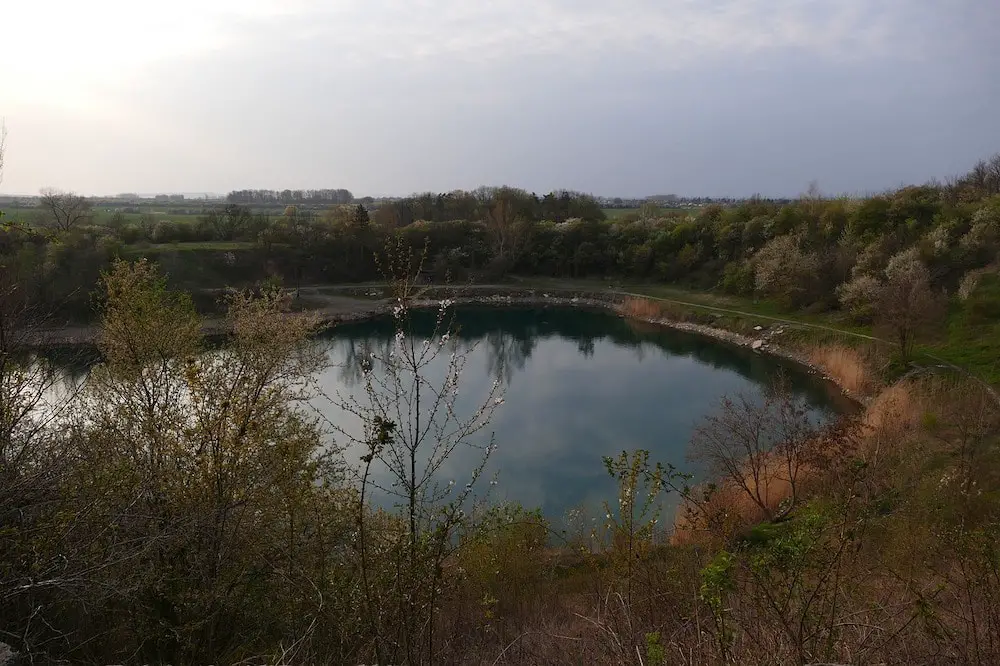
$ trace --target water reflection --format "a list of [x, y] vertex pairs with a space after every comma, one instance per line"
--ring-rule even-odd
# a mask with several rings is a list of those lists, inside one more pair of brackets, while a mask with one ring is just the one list
[[499, 329], [486, 332], [487, 373], [500, 379], [504, 384], [509, 386], [513, 378], [515, 371], [523, 370], [535, 347], [537, 338]]
[[[696, 423], [711, 411], [721, 396], [742, 392], [759, 394], [778, 372], [787, 372], [795, 390], [819, 414], [844, 405], [836, 402], [836, 394], [795, 367], [746, 350], [690, 334], [658, 328], [638, 328], [610, 314], [558, 308], [540, 310], [469, 308], [458, 311], [453, 343], [471, 352], [462, 380], [463, 404], [472, 406], [497, 375], [506, 384], [506, 402], [477, 446], [494, 434], [498, 449], [486, 472], [498, 478], [492, 499], [516, 500], [530, 507], [541, 507], [550, 518], [559, 518], [569, 509], [581, 507], [592, 514], [616, 492], [601, 463], [601, 457], [637, 448], [650, 449], [653, 459], [685, 466], [688, 440]], [[360, 363], [367, 351], [390, 343], [394, 324], [389, 319], [340, 326], [329, 333], [330, 357], [340, 370], [321, 379], [327, 393], [359, 394]], [[440, 471], [443, 479], [460, 481], [479, 460], [481, 448], [459, 449]], [[418, 341], [432, 333], [435, 313], [418, 313], [411, 328]], [[328, 418], [343, 423], [348, 417], [328, 404], [320, 407]]]
[[[800, 368], [748, 350], [687, 333], [631, 324], [608, 313], [566, 309], [496, 309], [483, 307], [458, 310], [451, 340], [452, 349], [470, 354], [461, 378], [461, 394], [457, 408], [463, 415], [479, 403], [499, 375], [506, 389], [506, 403], [495, 415], [490, 427], [452, 455], [438, 472], [444, 482], [451, 480], [464, 485], [490, 439], [498, 445], [483, 478], [497, 478], [490, 500], [515, 500], [558, 521], [572, 508], [597, 516], [604, 501], [615, 498], [615, 486], [604, 470], [601, 457], [639, 448], [651, 450], [651, 459], [685, 466], [688, 443], [695, 425], [712, 410], [722, 396], [740, 393], [760, 393], [778, 372], [786, 372], [794, 390], [819, 415], [848, 407], [832, 388], [806, 375]], [[394, 322], [389, 318], [339, 325], [314, 342], [327, 353], [331, 367], [315, 378], [324, 395], [312, 403], [326, 420], [351, 433], [360, 433], [361, 424], [328, 398], [338, 395], [363, 400], [362, 365], [374, 350], [387, 353], [393, 342]], [[49, 349], [42, 360], [63, 367], [67, 392], [79, 384], [98, 357], [95, 348]], [[417, 345], [433, 332], [436, 312], [416, 312], [410, 328]], [[345, 448], [346, 463], [355, 465], [363, 452]], [[429, 368], [432, 383], [444, 378], [444, 365]]]

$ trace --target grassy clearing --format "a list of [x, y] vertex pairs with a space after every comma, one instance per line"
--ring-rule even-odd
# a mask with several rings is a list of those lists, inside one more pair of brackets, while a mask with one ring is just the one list
[[961, 315], [951, 315], [944, 336], [933, 344], [925, 345], [919, 348], [919, 352], [945, 361], [974, 372], [983, 379], [995, 385], [1000, 384], [1000, 322], [984, 323], [970, 326]]
[[[156, 221], [168, 221], [178, 223], [196, 223], [202, 215], [198, 214], [179, 213], [168, 210], [144, 210], [139, 213], [121, 213], [122, 221], [126, 223], [137, 223], [143, 221], [143, 217], [150, 218]], [[100, 224], [109, 225], [114, 223], [115, 211], [99, 209], [94, 211], [94, 219], [95, 223]]]
[[605, 208], [607, 209], [602, 209], [607, 219], [616, 219], [631, 213], [638, 213], [640, 209], [638, 208]]

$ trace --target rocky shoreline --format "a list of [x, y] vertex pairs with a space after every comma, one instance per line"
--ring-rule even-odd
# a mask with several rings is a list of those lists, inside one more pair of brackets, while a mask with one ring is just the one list
[[[760, 335], [752, 337], [721, 328], [697, 323], [676, 320], [664, 317], [638, 317], [626, 314], [622, 306], [622, 298], [614, 293], [602, 294], [584, 294], [568, 297], [545, 293], [528, 296], [509, 296], [499, 295], [450, 298], [455, 305], [523, 306], [536, 307], [554, 306], [561, 307], [580, 307], [612, 312], [616, 315], [645, 323], [704, 336], [729, 344], [783, 359], [805, 368], [809, 374], [814, 375], [836, 387], [845, 398], [858, 405], [866, 405], [869, 399], [848, 389], [805, 356], [775, 342], [775, 338], [783, 334], [785, 330], [784, 326], [769, 328], [757, 325], [756, 330]], [[438, 307], [439, 300], [414, 301], [414, 307]]]
[[[468, 296], [468, 289], [456, 288], [433, 288], [441, 293], [441, 298], [417, 298], [410, 306], [418, 309], [439, 307], [442, 299], [447, 298], [454, 306], [483, 305], [498, 307], [570, 307], [609, 311], [617, 315], [645, 323], [691, 333], [786, 360], [805, 368], [808, 372], [835, 386], [847, 399], [859, 405], [867, 404], [868, 399], [851, 391], [803, 355], [773, 341], [784, 332], [784, 325], [771, 328], [756, 326], [757, 336], [749, 336], [714, 326], [662, 317], [638, 317], [626, 314], [623, 308], [624, 297], [614, 292], [577, 292], [558, 294], [537, 290], [514, 290], [508, 293], [487, 293]], [[316, 308], [308, 311], [318, 314], [323, 325], [331, 327], [344, 323], [362, 321], [392, 313], [393, 304], [390, 300], [368, 301], [357, 299], [348, 307], [339, 307], [334, 309]], [[33, 342], [39, 347], [91, 345], [96, 343], [99, 329], [95, 325], [38, 331]], [[221, 335], [227, 333], [221, 320], [207, 320], [202, 331], [208, 335]]]

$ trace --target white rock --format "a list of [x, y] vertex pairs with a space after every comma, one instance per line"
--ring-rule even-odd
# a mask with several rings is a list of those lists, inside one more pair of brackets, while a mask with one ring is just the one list
[[751, 347], [754, 350], [760, 350], [763, 346], [765, 341], [761, 340], [756, 340], [752, 342]]
[[757, 326], [755, 326], [754, 329], [755, 331], [759, 331], [763, 330], [763, 327], [759, 325]]

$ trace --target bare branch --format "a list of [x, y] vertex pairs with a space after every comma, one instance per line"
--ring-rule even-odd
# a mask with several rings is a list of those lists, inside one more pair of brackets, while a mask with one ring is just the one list
[[41, 189], [38, 207], [44, 212], [48, 223], [61, 231], [68, 231], [90, 221], [92, 216], [92, 208], [90, 202], [83, 196], [50, 188]]

